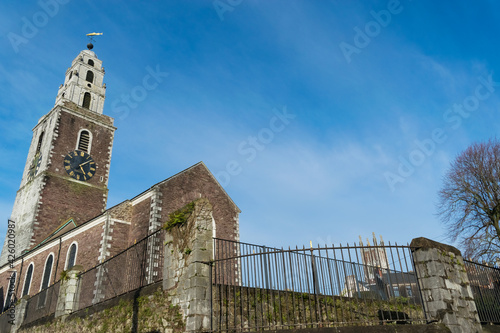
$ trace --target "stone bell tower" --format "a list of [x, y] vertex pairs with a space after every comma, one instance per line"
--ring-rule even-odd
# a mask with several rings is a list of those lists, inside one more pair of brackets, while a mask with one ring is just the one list
[[[88, 49], [80, 52], [66, 72], [64, 83], [60, 86], [54, 107], [40, 119], [33, 129], [33, 135], [19, 190], [18, 190], [10, 219], [15, 226], [15, 253], [16, 257], [44, 241], [66, 221], [71, 218], [79, 225], [102, 213], [106, 207], [108, 188], [107, 188], [113, 140], [115, 129], [112, 118], [103, 114], [106, 87], [103, 83], [104, 69], [89, 43]], [[5, 264], [8, 259], [7, 237], [0, 258], [0, 266]]]

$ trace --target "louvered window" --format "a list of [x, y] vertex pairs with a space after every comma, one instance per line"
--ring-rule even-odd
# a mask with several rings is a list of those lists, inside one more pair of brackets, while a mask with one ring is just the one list
[[91, 97], [90, 93], [86, 92], [85, 91], [82, 107], [89, 109], [90, 107]]
[[91, 82], [89, 83], [93, 83], [94, 75], [92, 71], [88, 71], [86, 75], [86, 81]]
[[42, 132], [39, 137], [38, 143], [37, 146], [36, 153], [38, 153], [40, 151], [43, 139], [44, 133], [45, 132]]
[[90, 134], [88, 131], [84, 130], [80, 132], [80, 136], [77, 149], [85, 152], [89, 153], [90, 141]]

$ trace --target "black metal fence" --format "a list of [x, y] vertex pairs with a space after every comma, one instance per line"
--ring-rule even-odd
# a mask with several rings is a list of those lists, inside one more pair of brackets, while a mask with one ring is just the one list
[[27, 302], [27, 306], [25, 312], [25, 317], [23, 323], [25, 325], [45, 317], [50, 316], [55, 314], [60, 285], [60, 280], [49, 287], [41, 291], [37, 294], [29, 298]]
[[426, 322], [410, 249], [408, 246], [389, 245], [373, 246], [357, 246], [312, 248], [278, 249], [219, 239], [214, 239], [215, 258], [213, 272], [212, 304], [213, 310], [212, 327], [213, 331], [228, 331], [263, 330], [352, 325], [377, 325], [384, 322], [411, 323]]
[[80, 293], [77, 303], [77, 310], [85, 308], [159, 281], [163, 279], [163, 275], [164, 229], [159, 230], [150, 235], [116, 255], [93, 268], [80, 274], [79, 277], [79, 287]]
[[476, 306], [478, 312], [479, 318], [482, 323], [491, 323], [500, 324], [500, 269], [466, 260], [464, 260], [465, 266]]
[[[356, 245], [280, 249], [221, 239], [214, 239], [214, 256], [211, 287], [212, 331], [245, 331], [362, 325], [377, 325], [385, 323], [407, 324], [427, 322], [410, 247], [387, 244], [370, 246]], [[164, 230], [161, 229], [95, 267], [79, 275], [78, 285], [79, 293], [76, 310], [80, 310], [156, 282], [163, 280], [164, 246]], [[484, 323], [500, 323], [500, 269], [465, 260], [465, 266], [480, 319]], [[60, 286], [60, 281], [28, 299], [23, 326], [55, 313]], [[0, 318], [0, 330], [8, 325], [8, 319], [5, 312]]]

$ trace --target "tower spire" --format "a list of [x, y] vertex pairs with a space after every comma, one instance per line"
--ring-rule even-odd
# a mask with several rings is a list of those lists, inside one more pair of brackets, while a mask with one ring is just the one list
[[[103, 82], [104, 72], [102, 65], [102, 61], [98, 59], [96, 54], [92, 51], [93, 43], [87, 45], [88, 50], [83, 50], [73, 61], [71, 67], [67, 70], [64, 83], [60, 86], [55, 105], [63, 105], [68, 101], [73, 103], [95, 113], [102, 114], [105, 98], [106, 86]], [[87, 35], [92, 40], [93, 36], [102, 35], [102, 33], [92, 33]]]
[[[115, 129], [112, 118], [102, 114], [105, 95], [105, 86], [103, 82], [104, 71], [101, 62], [93, 51], [85, 49], [78, 54], [66, 72], [64, 83], [60, 86], [55, 105], [47, 114], [42, 117], [33, 129], [33, 135], [20, 185], [10, 219], [15, 222], [16, 240], [15, 257], [20, 256], [25, 250], [29, 250], [44, 240], [65, 221], [72, 219], [78, 225], [102, 213], [106, 207], [107, 187], [112, 146]], [[6, 263], [12, 252], [5, 241], [0, 258], [0, 266]]]

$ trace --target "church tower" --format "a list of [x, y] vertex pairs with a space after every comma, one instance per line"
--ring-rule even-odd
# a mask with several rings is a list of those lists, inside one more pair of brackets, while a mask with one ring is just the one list
[[[33, 131], [33, 135], [20, 187], [17, 193], [9, 224], [15, 224], [15, 252], [16, 257], [44, 241], [66, 221], [71, 218], [78, 225], [102, 213], [106, 207], [108, 188], [107, 188], [113, 140], [115, 129], [112, 118], [103, 114], [106, 87], [103, 83], [104, 69], [89, 43], [88, 49], [80, 52], [66, 72], [64, 83], [60, 86], [54, 108], [39, 120]], [[0, 258], [0, 266], [8, 261], [8, 244], [6, 239]]]

